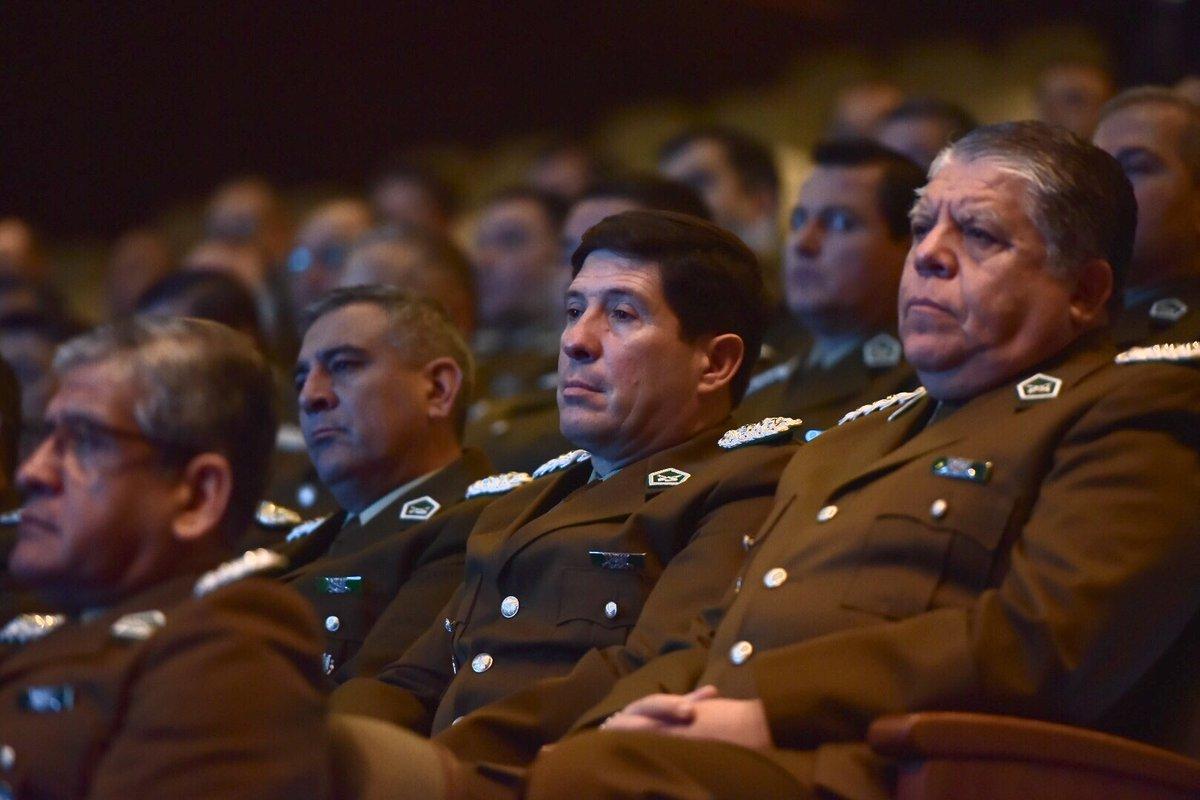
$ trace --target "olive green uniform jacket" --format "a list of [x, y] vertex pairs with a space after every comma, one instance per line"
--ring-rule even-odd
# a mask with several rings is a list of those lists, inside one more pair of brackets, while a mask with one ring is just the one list
[[[1092, 340], [1034, 370], [1062, 382], [1034, 381], [1039, 399], [1020, 399], [1015, 380], [976, 397], [952, 414], [926, 427], [934, 403], [926, 396], [893, 403], [821, 435], [796, 455], [782, 476], [773, 509], [755, 538], [734, 599], [709, 645], [665, 654], [616, 684], [607, 697], [574, 722], [575, 735], [533, 762], [538, 746], [559, 734], [555, 699], [588, 690], [551, 681], [477, 713], [438, 739], [466, 761], [533, 764], [534, 784], [540, 771], [572, 776], [572, 797], [625, 796], [615, 786], [660, 786], [683, 763], [726, 765], [713, 774], [737, 774], [745, 789], [730, 796], [757, 797], [790, 773], [797, 796], [818, 787], [846, 797], [887, 797], [887, 766], [871, 758], [863, 742], [869, 722], [882, 715], [934, 709], [975, 710], [1037, 717], [1103, 729], [1200, 756], [1200, 685], [1195, 668], [1200, 642], [1200, 372], [1190, 365], [1113, 363], [1114, 350]], [[777, 749], [761, 754], [717, 743], [677, 741], [678, 765], [653, 736], [587, 731], [638, 697], [657, 692], [682, 693], [713, 683], [725, 697], [762, 699]]]
[[139, 593], [84, 621], [70, 621], [33, 641], [0, 641], [0, 798], [266, 798], [325, 797], [328, 791], [327, 745], [319, 663], [319, 637], [310, 609], [293, 591], [272, 581], [249, 578], [194, 596], [195, 575], [178, 578]]
[[[313, 606], [325, 630], [324, 669], [338, 684], [362, 672], [370, 675], [402, 654], [429, 625], [462, 580], [466, 541], [474, 521], [492, 497], [464, 499], [469, 484], [487, 475], [491, 466], [481, 452], [466, 449], [462, 457], [433, 474], [378, 512], [367, 524], [343, 529], [346, 513], [341, 510], [315, 525], [299, 526], [277, 550], [289, 558], [291, 569], [281, 578], [301, 593]], [[373, 637], [371, 647], [363, 651], [363, 643], [383, 616], [384, 631]]]
[[587, 485], [593, 467], [587, 459], [554, 472], [493, 502], [482, 514], [468, 542], [466, 578], [437, 621], [403, 658], [383, 671], [377, 680], [352, 680], [341, 687], [331, 700], [334, 710], [381, 716], [418, 731], [443, 730], [456, 718], [542, 678], [564, 674], [590, 649], [624, 645], [639, 617], [638, 639], [628, 642], [630, 653], [653, 653], [665, 641], [685, 634], [694, 615], [719, 602], [741, 561], [743, 536], [754, 531], [768, 512], [778, 475], [794, 449], [790, 444], [752, 444], [728, 451], [717, 447], [724, 425], [621, 469], [606, 480]]

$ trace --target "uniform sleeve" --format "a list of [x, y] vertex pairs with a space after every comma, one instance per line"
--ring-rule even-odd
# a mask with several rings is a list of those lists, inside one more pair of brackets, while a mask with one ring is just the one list
[[890, 713], [937, 709], [997, 711], [1088, 725], [1110, 709], [1173, 644], [1200, 606], [1200, 542], [1195, 523], [1200, 514], [1200, 392], [1195, 381], [1159, 378], [1133, 380], [1086, 411], [1067, 428], [1011, 554], [1009, 568], [1000, 583], [966, 607], [942, 608], [895, 622], [841, 632], [761, 653], [750, 665], [777, 745], [803, 749], [833, 740], [861, 739], [873, 718]]
[[315, 621], [302, 600], [286, 587], [252, 579], [223, 588], [184, 608], [150, 641], [128, 688], [125, 707], [111, 735], [111, 744], [98, 763], [88, 797], [97, 800], [140, 797], [317, 798], [328, 796], [328, 752], [318, 655], [320, 644]]
[[439, 701], [454, 677], [452, 665], [453, 653], [451, 637], [444, 628], [443, 619], [454, 617], [465, 593], [465, 588], [462, 584], [424, 632], [400, 658], [384, 667], [375, 677], [352, 678], [332, 693], [329, 706], [333, 712], [363, 715], [384, 720], [420, 733], [429, 733]]

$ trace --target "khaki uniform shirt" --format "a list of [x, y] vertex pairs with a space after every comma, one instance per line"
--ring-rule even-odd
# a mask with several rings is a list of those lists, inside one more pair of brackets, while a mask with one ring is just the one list
[[311, 612], [294, 592], [273, 582], [251, 578], [218, 588], [200, 598], [193, 595], [196, 575], [156, 585], [83, 622], [73, 620], [30, 642], [0, 641], [0, 798], [269, 798], [322, 797], [328, 794], [327, 749], [318, 663], [319, 641]]
[[653, 652], [660, 642], [684, 634], [695, 614], [719, 602], [741, 560], [743, 536], [757, 528], [769, 507], [777, 477], [794, 448], [789, 445], [754, 444], [727, 451], [717, 447], [724, 425], [626, 467], [604, 481], [585, 486], [593, 469], [587, 460], [553, 473], [494, 502], [480, 518], [468, 544], [466, 578], [436, 623], [401, 660], [387, 668], [377, 681], [349, 681], [333, 697], [334, 710], [381, 715], [413, 729], [440, 731], [460, 716], [545, 677], [565, 674], [588, 650], [624, 644], [640, 617], [639, 640], [629, 644], [641, 652]]

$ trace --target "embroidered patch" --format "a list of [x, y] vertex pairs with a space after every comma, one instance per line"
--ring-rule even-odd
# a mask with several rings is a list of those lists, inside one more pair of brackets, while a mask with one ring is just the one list
[[651, 472], [647, 477], [647, 488], [665, 488], [679, 485], [687, 481], [692, 476], [688, 472], [671, 467]]
[[1042, 373], [1038, 373], [1022, 381], [1016, 385], [1016, 391], [1020, 400], [1028, 402], [1050, 400], [1058, 397], [1062, 386], [1062, 379]]
[[194, 596], [201, 597], [221, 587], [256, 573], [287, 567], [288, 559], [280, 553], [264, 548], [259, 548], [247, 552], [235, 559], [224, 563], [202, 576], [194, 586]]
[[768, 417], [758, 422], [742, 426], [725, 432], [718, 441], [718, 446], [724, 449], [733, 449], [754, 443], [770, 441], [786, 438], [792, 429], [801, 425], [803, 420], [787, 417]]
[[472, 483], [466, 490], [465, 497], [469, 499], [479, 496], [504, 494], [520, 486], [533, 480], [529, 474], [524, 472], [506, 472], [483, 478]]
[[425, 521], [432, 517], [441, 508], [441, 504], [428, 495], [405, 502], [400, 509], [399, 517], [403, 520], [414, 521]]

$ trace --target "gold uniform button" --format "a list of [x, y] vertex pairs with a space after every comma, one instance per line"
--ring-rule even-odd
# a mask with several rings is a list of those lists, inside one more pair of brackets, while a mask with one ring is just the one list
[[931, 504], [930, 513], [933, 518], [939, 520], [945, 517], [948, 509], [948, 504], [946, 500], [941, 498], [938, 498]]
[[604, 614], [606, 618], [611, 620], [616, 618], [619, 612], [619, 608], [617, 603], [613, 601], [608, 601], [604, 607]]
[[484, 653], [480, 653], [473, 658], [471, 664], [472, 670], [476, 673], [483, 673], [490, 669], [494, 662], [493, 658], [490, 654]]
[[818, 522], [823, 523], [828, 521], [834, 518], [838, 512], [838, 507], [835, 505], [828, 505], [821, 508], [818, 512], [816, 518]]
[[763, 578], [763, 582], [767, 589], [771, 589], [776, 588], [786, 582], [788, 574], [784, 568], [776, 567], [766, 572]]
[[737, 665], [742, 665], [750, 658], [754, 650], [753, 645], [749, 642], [744, 640], [736, 643], [731, 647], [729, 657], [732, 664]]
[[508, 620], [516, 616], [520, 607], [519, 599], [515, 596], [510, 595], [504, 598], [500, 605], [500, 611], [502, 616]]
[[330, 632], [337, 632], [340, 628], [340, 619], [335, 615], [330, 615], [325, 620], [325, 629]]

